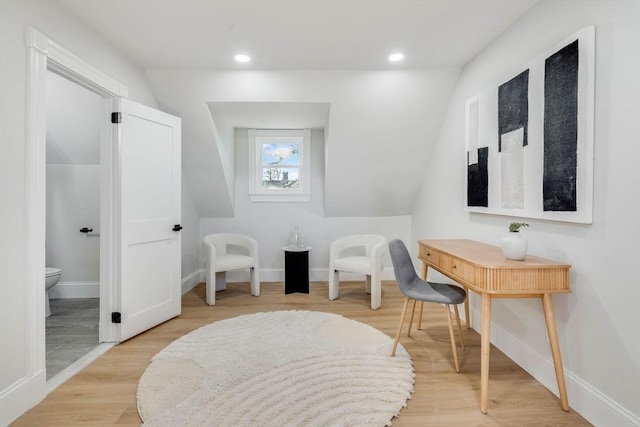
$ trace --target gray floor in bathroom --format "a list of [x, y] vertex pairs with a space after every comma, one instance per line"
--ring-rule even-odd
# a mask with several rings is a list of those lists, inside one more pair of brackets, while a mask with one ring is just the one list
[[46, 358], [47, 380], [54, 376], [98, 346], [99, 298], [90, 298], [88, 299], [50, 299], [51, 316], [46, 319]]

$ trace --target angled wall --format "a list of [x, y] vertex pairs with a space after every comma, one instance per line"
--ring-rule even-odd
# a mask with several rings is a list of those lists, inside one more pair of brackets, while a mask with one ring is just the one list
[[336, 71], [314, 70], [256, 70], [228, 71], [173, 69], [150, 69], [147, 74], [160, 103], [183, 118], [184, 137], [183, 169], [202, 218], [233, 217], [235, 200], [229, 189], [231, 165], [224, 165], [231, 157], [219, 142], [211, 123], [209, 103], [327, 103], [331, 105], [328, 122], [331, 131], [326, 133], [325, 184], [324, 215], [332, 217], [353, 217], [409, 215], [420, 186], [419, 177], [435, 137], [459, 72], [458, 68], [438, 68], [423, 70], [354, 70]]

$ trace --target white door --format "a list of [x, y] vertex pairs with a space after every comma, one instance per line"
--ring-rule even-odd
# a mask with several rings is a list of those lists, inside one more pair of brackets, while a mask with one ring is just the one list
[[145, 106], [123, 99], [121, 106], [120, 147], [121, 232], [120, 239], [120, 342], [181, 314], [181, 239], [180, 234], [181, 202], [181, 122], [178, 118]]

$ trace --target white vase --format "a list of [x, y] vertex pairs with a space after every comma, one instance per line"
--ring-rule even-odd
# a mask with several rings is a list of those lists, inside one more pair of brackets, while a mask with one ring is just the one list
[[527, 240], [522, 237], [519, 232], [510, 232], [509, 234], [502, 238], [501, 243], [502, 251], [505, 257], [505, 258], [515, 260], [523, 260], [526, 256], [528, 248], [528, 244]]

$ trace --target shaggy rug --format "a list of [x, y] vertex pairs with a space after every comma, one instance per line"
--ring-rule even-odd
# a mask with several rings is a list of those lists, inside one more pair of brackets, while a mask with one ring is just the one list
[[414, 372], [411, 360], [405, 349], [399, 346], [396, 357], [390, 357], [393, 341], [389, 336], [365, 324], [330, 313], [306, 311], [276, 311], [241, 316], [216, 322], [200, 328], [180, 338], [155, 355], [139, 382], [137, 394], [139, 413], [146, 426], [389, 426], [392, 418], [398, 415], [413, 391]]

